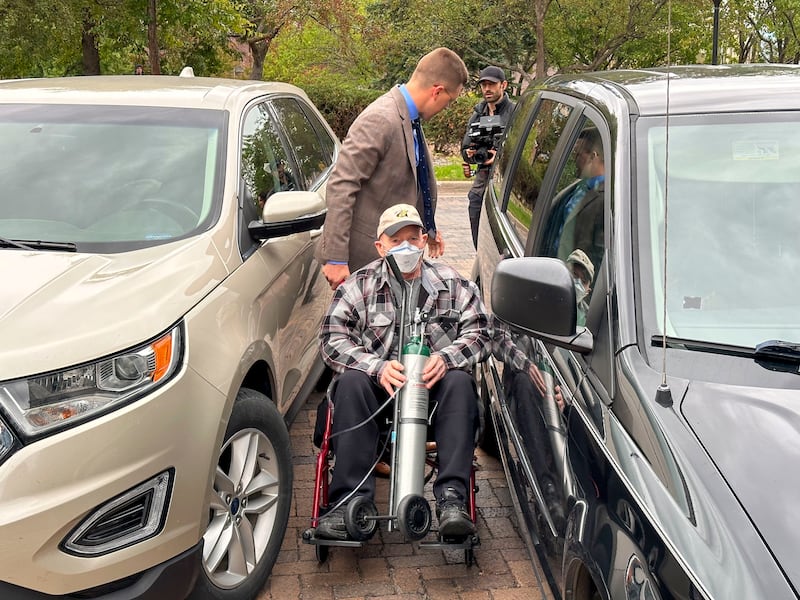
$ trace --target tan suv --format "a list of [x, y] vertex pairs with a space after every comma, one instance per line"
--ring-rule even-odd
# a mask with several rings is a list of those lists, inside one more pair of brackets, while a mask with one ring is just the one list
[[0, 271], [0, 480], [0, 597], [4, 600], [47, 598], [192, 598], [251, 599], [263, 588], [280, 548], [291, 504], [292, 474], [290, 441], [286, 425], [323, 372], [316, 350], [316, 334], [331, 294], [312, 255], [325, 217], [325, 183], [338, 151], [338, 140], [302, 91], [286, 84], [194, 78], [124, 76], [0, 82]]

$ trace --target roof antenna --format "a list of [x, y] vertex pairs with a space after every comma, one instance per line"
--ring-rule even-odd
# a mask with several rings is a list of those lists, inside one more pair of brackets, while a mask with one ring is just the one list
[[669, 195], [668, 191], [669, 181], [669, 135], [670, 95], [669, 91], [671, 75], [670, 71], [671, 61], [671, 0], [668, 0], [667, 57], [666, 97], [665, 138], [665, 160], [664, 209], [664, 250], [663, 273], [662, 322], [664, 330], [662, 337], [662, 379], [656, 393], [656, 402], [663, 407], [672, 407], [673, 399], [667, 380], [666, 358], [667, 354], [667, 249], [668, 227], [668, 207]]

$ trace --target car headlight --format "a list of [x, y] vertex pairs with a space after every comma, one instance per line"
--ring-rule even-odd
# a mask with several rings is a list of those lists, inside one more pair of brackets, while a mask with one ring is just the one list
[[32, 437], [93, 418], [120, 406], [165, 382], [177, 369], [181, 355], [182, 341], [181, 327], [177, 326], [167, 333], [141, 346], [90, 363], [36, 376], [0, 383], [0, 403], [8, 416], [26, 436]]

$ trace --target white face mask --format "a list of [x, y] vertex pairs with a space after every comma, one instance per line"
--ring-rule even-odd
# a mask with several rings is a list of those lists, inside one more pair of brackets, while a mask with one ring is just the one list
[[394, 257], [398, 267], [402, 273], [407, 274], [414, 271], [422, 258], [423, 250], [414, 246], [406, 241], [388, 250], [388, 253]]
[[587, 296], [587, 292], [582, 281], [578, 278], [573, 278], [574, 285], [576, 294], [576, 303], [580, 303]]

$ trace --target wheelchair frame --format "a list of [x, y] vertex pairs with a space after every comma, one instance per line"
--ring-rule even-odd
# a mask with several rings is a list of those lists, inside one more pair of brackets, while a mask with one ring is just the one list
[[[329, 509], [328, 489], [331, 463], [333, 454], [330, 444], [333, 408], [332, 393], [335, 381], [328, 386], [325, 405], [327, 409], [325, 430], [316, 462], [315, 484], [311, 527], [303, 532], [302, 538], [305, 543], [314, 544], [318, 561], [322, 563], [327, 560], [329, 546], [361, 547], [376, 533], [379, 521], [386, 521], [390, 531], [397, 526], [406, 538], [415, 541], [422, 540], [431, 530], [432, 521], [430, 504], [423, 496], [412, 493], [399, 500], [394, 514], [380, 515], [373, 500], [362, 496], [357, 496], [348, 502], [344, 520], [350, 540], [333, 540], [315, 537], [315, 529], [319, 522], [321, 509]], [[445, 547], [453, 549], [464, 549], [465, 564], [470, 567], [474, 562], [474, 548], [481, 544], [476, 532], [461, 539], [444, 539], [440, 537], [438, 542], [420, 542], [420, 547]], [[395, 393], [393, 404], [393, 416], [389, 435], [392, 446], [392, 455], [390, 497], [390, 513], [394, 508], [396, 475], [398, 471], [400, 457], [396, 451], [396, 443], [400, 418], [398, 398]], [[393, 258], [390, 254], [387, 258], [389, 267], [401, 285], [402, 292], [399, 342], [398, 347], [402, 349], [408, 303], [408, 295], [402, 274]], [[475, 478], [476, 465], [474, 454], [469, 478], [467, 503], [470, 519], [475, 524], [477, 514], [475, 500], [477, 489]], [[432, 470], [424, 477], [424, 483], [428, 482], [437, 468], [436, 456], [426, 453], [425, 462]], [[375, 476], [371, 471], [367, 476]]]
[[[315, 529], [324, 510], [329, 508], [328, 490], [331, 464], [334, 458], [330, 438], [333, 419], [333, 404], [331, 398], [333, 382], [326, 393], [325, 403], [326, 409], [325, 428], [315, 466], [315, 481], [311, 514], [311, 527], [302, 533], [303, 543], [314, 545], [316, 557], [319, 563], [327, 561], [330, 546], [351, 547], [362, 547], [373, 537], [380, 521], [397, 524], [404, 536], [412, 541], [418, 541], [421, 548], [444, 548], [454, 550], [464, 549], [464, 562], [468, 567], [474, 565], [474, 549], [480, 546], [480, 539], [476, 532], [461, 539], [421, 540], [430, 532], [438, 532], [431, 527], [430, 506], [426, 501], [425, 509], [413, 503], [399, 504], [397, 514], [380, 515], [373, 501], [364, 497], [356, 497], [348, 503], [345, 521], [351, 540], [335, 540], [315, 537]], [[476, 494], [478, 490], [476, 479], [476, 460], [474, 455], [468, 485], [467, 509], [472, 523], [477, 523]], [[425, 462], [430, 469], [425, 476], [426, 483], [433, 477], [438, 466], [436, 451], [427, 452]], [[388, 434], [394, 433], [394, 422]], [[427, 517], [423, 514], [427, 509]]]

